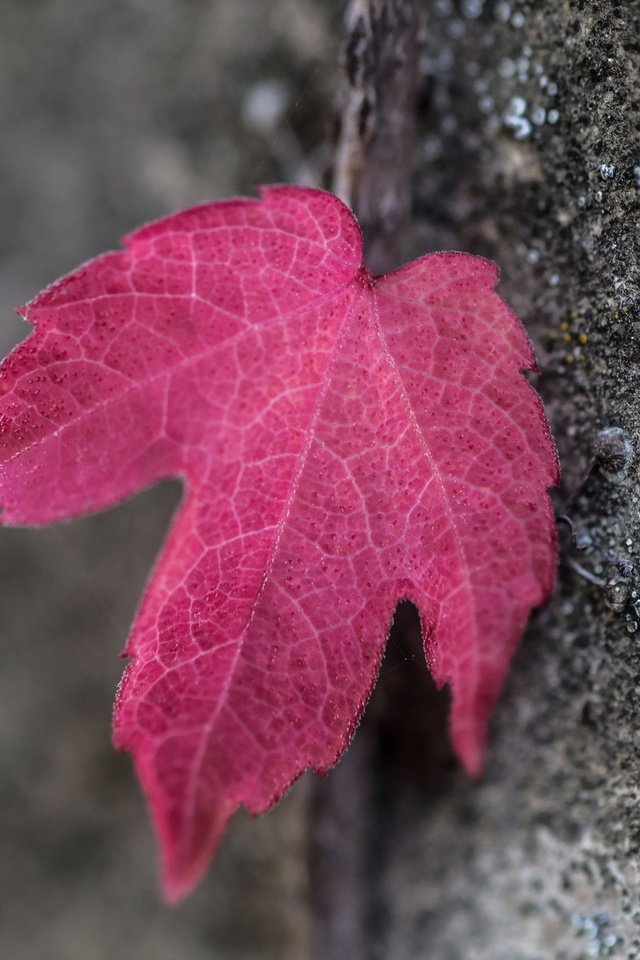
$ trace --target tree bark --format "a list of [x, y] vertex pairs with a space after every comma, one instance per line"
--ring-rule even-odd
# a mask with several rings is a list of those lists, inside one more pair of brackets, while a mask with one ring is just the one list
[[407, 239], [406, 234], [410, 208], [418, 93], [418, 53], [419, 17], [415, 0], [352, 0], [347, 9], [343, 63], [346, 80], [340, 119], [340, 133], [336, 149], [333, 184], [334, 192], [354, 208], [363, 230], [366, 262], [372, 273], [383, 273], [397, 265]]
[[[542, 374], [538, 380], [556, 436], [564, 473], [558, 494], [562, 562], [555, 597], [533, 619], [496, 712], [485, 776], [474, 784], [452, 762], [444, 741], [443, 704], [431, 690], [418, 695], [419, 652], [415, 622], [406, 621], [395, 642], [413, 637], [415, 659], [394, 698], [394, 679], [384, 672], [359, 734], [359, 756], [352, 765], [349, 753], [324, 789], [325, 812], [358, 808], [361, 818], [349, 842], [363, 879], [353, 923], [363, 924], [357, 956], [403, 960], [537, 960], [541, 958], [640, 957], [638, 902], [640, 819], [637, 805], [640, 762], [637, 746], [640, 601], [637, 560], [640, 526], [637, 451], [640, 447], [637, 203], [638, 187], [638, 5], [554, 0], [542, 4], [466, 2], [458, 5], [435, 1], [419, 5], [427, 17], [421, 76], [422, 112], [414, 150], [407, 126], [394, 142], [395, 108], [400, 101], [400, 56], [395, 68], [395, 94], [377, 104], [380, 141], [365, 127], [364, 145], [353, 133], [367, 93], [384, 74], [378, 59], [364, 55], [352, 71], [338, 158], [337, 186], [362, 214], [376, 269], [385, 269], [397, 254], [405, 201], [399, 198], [395, 222], [381, 214], [387, 196], [404, 197], [397, 178], [409, 178], [415, 161], [408, 252], [455, 248], [489, 256], [502, 266], [501, 294], [514, 306], [535, 342]], [[353, 4], [346, 49], [367, 50], [374, 32], [358, 17], [367, 4]], [[342, 864], [334, 877], [335, 910], [342, 897]], [[387, 48], [404, 49], [386, 34]], [[433, 725], [429, 742], [424, 713]]]
[[[418, 11], [414, 0], [352, 0], [347, 9], [343, 61], [345, 83], [341, 93], [339, 131], [333, 174], [333, 191], [352, 206], [362, 226], [366, 266], [374, 273], [384, 273], [397, 265], [407, 242], [418, 95]], [[363, 960], [371, 954], [369, 942], [384, 904], [378, 902], [375, 871], [381, 848], [376, 835], [376, 786], [381, 764], [378, 723], [371, 712], [346, 756], [332, 774], [313, 788], [310, 816], [310, 882], [313, 957], [317, 960]]]

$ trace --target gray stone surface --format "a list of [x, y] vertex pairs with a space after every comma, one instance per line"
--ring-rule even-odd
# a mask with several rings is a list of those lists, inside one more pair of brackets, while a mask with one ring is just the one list
[[[539, 381], [557, 434], [564, 475], [557, 505], [572, 518], [581, 551], [562, 533], [564, 559], [556, 598], [534, 618], [495, 716], [486, 773], [481, 783], [471, 783], [453, 762], [446, 743], [445, 698], [429, 688], [416, 643], [406, 610], [358, 737], [360, 752], [347, 755], [337, 776], [363, 779], [363, 951], [372, 960], [572, 960], [640, 957], [638, 695], [637, 552], [639, 540], [638, 283], [638, 4], [553, 0], [537, 3], [430, 0], [419, 5], [427, 17], [423, 105], [414, 186], [413, 250], [460, 248], [494, 257], [503, 267], [501, 291], [519, 312], [535, 341], [542, 371]], [[167, 484], [106, 514], [43, 531], [3, 531], [0, 536], [0, 595], [3, 636], [0, 651], [0, 952], [17, 960], [97, 960], [116, 957], [306, 960], [318, 919], [308, 858], [309, 782], [303, 779], [276, 811], [258, 821], [237, 818], [204, 885], [182, 908], [168, 911], [156, 896], [153, 840], [127, 758], [113, 754], [109, 739], [110, 700], [122, 666], [116, 658], [179, 492]], [[59, 274], [114, 243], [137, 222], [206, 197], [247, 191], [259, 180], [320, 178], [326, 168], [341, 4], [294, 0], [207, 2], [181, 0], [0, 0], [0, 294], [5, 348], [24, 334], [10, 309]], [[631, 459], [609, 457], [600, 430], [618, 426], [630, 443]], [[595, 583], [575, 572], [576, 560]]]
[[[402, 785], [386, 808], [387, 838], [378, 900], [389, 911], [371, 956], [449, 960], [581, 960], [588, 957], [640, 957], [638, 693], [639, 639], [637, 556], [640, 538], [637, 455], [604, 462], [600, 429], [619, 426], [634, 452], [640, 448], [637, 206], [639, 181], [638, 4], [555, 2], [539, 3], [429, 3], [426, 66], [429, 75], [417, 162], [415, 249], [455, 247], [490, 256], [502, 265], [501, 293], [515, 306], [535, 341], [543, 375], [538, 380], [550, 412], [564, 470], [557, 505], [572, 518], [581, 550], [574, 550], [562, 531], [564, 563], [554, 603], [537, 615], [517, 657], [495, 719], [485, 778], [476, 786], [455, 771], [416, 786], [401, 767]], [[590, 584], [568, 565], [573, 557], [602, 585]]]

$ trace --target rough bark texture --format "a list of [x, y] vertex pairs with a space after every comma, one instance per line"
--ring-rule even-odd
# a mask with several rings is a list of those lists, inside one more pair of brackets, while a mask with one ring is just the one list
[[402, 262], [401, 253], [407, 245], [407, 229], [411, 200], [411, 179], [418, 91], [419, 20], [417, 4], [412, 0], [353, 0], [348, 6], [345, 20], [346, 36], [343, 47], [343, 67], [346, 81], [339, 110], [340, 130], [334, 163], [333, 191], [355, 209], [363, 230], [367, 265], [373, 274], [386, 272]]
[[[638, 2], [427, 0], [416, 4], [425, 19], [419, 126], [415, 149], [409, 254], [452, 247], [492, 256], [503, 266], [502, 293], [516, 307], [536, 343], [542, 373], [539, 381], [556, 431], [564, 478], [557, 505], [572, 520], [575, 546], [565, 530], [560, 584], [554, 602], [537, 615], [523, 644], [495, 717], [485, 778], [473, 784], [452, 760], [446, 739], [446, 699], [429, 686], [410, 609], [401, 610], [379, 685], [353, 747], [335, 773], [346, 785], [344, 807], [335, 789], [323, 827], [345, 859], [341, 873], [363, 878], [347, 918], [358, 960], [571, 960], [640, 958], [640, 761], [637, 748], [640, 612], [637, 551], [640, 540], [638, 461], [640, 442], [637, 204], [640, 176]], [[0, 689], [1, 892], [0, 953], [17, 959], [92, 960], [122, 956], [193, 960], [305, 960], [338, 907], [333, 887], [310, 877], [309, 835], [318, 828], [318, 793], [304, 779], [271, 816], [236, 821], [206, 883], [179, 912], [167, 912], [156, 899], [151, 835], [128, 762], [110, 752], [108, 721], [120, 646], [176, 493], [163, 487], [104, 516], [47, 531], [4, 531], [0, 537], [3, 631]], [[249, 191], [258, 180], [321, 178], [329, 160], [323, 125], [334, 97], [343, 4], [290, 0], [203, 3], [157, 0], [104, 4], [97, 0], [0, 0], [0, 113], [5, 145], [0, 154], [0, 291], [4, 314], [57, 274], [108, 245], [138, 221], [207, 196]], [[24, 331], [7, 320], [5, 344]]]
[[[415, 0], [353, 0], [347, 7], [342, 57], [343, 83], [338, 97], [339, 131], [333, 166], [332, 187], [335, 193], [352, 206], [362, 227], [366, 263], [373, 273], [385, 273], [401, 263], [401, 251], [409, 246], [409, 221], [419, 82], [418, 62], [420, 18]], [[332, 775], [313, 787], [309, 819], [310, 849], [310, 944], [314, 960], [348, 957], [352, 960], [366, 960], [385, 908], [377, 899], [378, 888], [371, 870], [378, 867], [384, 825], [377, 816], [376, 780], [385, 781], [384, 754], [376, 712], [369, 711], [368, 720], [350, 748], [348, 760], [340, 764]], [[397, 621], [393, 641], [406, 636], [406, 616]]]
[[[416, 249], [456, 246], [495, 258], [503, 267], [501, 290], [522, 317], [536, 343], [542, 374], [539, 381], [555, 430], [565, 477], [557, 502], [573, 521], [579, 551], [565, 538], [560, 582], [554, 602], [538, 615], [522, 647], [496, 717], [485, 778], [481, 784], [470, 784], [457, 769], [439, 781], [437, 791], [401, 788], [394, 796], [384, 882], [390, 912], [379, 956], [469, 958], [488, 960], [640, 956], [639, 934], [638, 685], [638, 461], [634, 452], [640, 448], [637, 203], [638, 193], [638, 4], [557, 2], [429, 4], [425, 68], [429, 82], [415, 180]], [[566, 563], [574, 558], [602, 583], [599, 587], [581, 577]], [[612, 457], [609, 427], [621, 428]]]

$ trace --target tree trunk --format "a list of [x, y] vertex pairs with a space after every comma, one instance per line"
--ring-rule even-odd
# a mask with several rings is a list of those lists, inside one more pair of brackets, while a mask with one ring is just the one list
[[[562, 562], [555, 599], [534, 617], [495, 715], [485, 776], [473, 784], [452, 761], [446, 746], [433, 750], [447, 731], [436, 721], [429, 756], [414, 748], [425, 739], [425, 720], [439, 703], [433, 692], [418, 697], [422, 665], [417, 655], [404, 664], [405, 678], [384, 676], [359, 735], [370, 747], [361, 819], [367, 826], [359, 862], [364, 863], [363, 956], [368, 958], [474, 960], [640, 956], [638, 787], [640, 766], [637, 744], [640, 601], [636, 557], [640, 539], [637, 451], [640, 445], [637, 215], [634, 210], [639, 188], [637, 6], [603, 2], [433, 3], [419, 5], [426, 16], [420, 127], [414, 158], [412, 253], [454, 248], [489, 256], [502, 266], [501, 294], [513, 305], [534, 339], [541, 370], [537, 385], [544, 397], [560, 451], [564, 479], [555, 499], [561, 519]], [[363, 164], [378, 163], [375, 196], [384, 195], [385, 166], [372, 151]], [[353, 791], [349, 755], [335, 780]], [[339, 874], [335, 876], [335, 895], [342, 896]], [[352, 764], [362, 777], [362, 759]]]

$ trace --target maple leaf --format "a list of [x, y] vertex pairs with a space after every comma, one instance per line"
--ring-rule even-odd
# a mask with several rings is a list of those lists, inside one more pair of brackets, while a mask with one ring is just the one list
[[51, 286], [21, 311], [36, 331], [5, 360], [0, 370], [0, 500], [5, 524], [42, 524], [109, 506], [164, 477], [183, 478], [183, 499], [124, 651], [131, 658], [116, 700], [115, 743], [132, 752], [161, 843], [165, 895], [175, 900], [190, 890], [206, 867], [229, 817], [242, 803], [254, 814], [268, 809], [304, 769], [327, 770], [343, 752], [374, 684], [395, 607], [405, 597], [419, 609], [429, 666], [437, 683], [452, 686], [452, 742], [469, 772], [480, 770], [488, 718], [531, 608], [546, 599], [555, 570], [555, 527], [546, 489], [557, 481], [557, 459], [540, 401], [520, 371], [535, 369], [533, 350], [519, 321], [495, 292], [497, 268], [485, 259], [458, 253], [430, 254], [384, 277], [372, 277], [363, 266], [360, 230], [349, 208], [325, 191], [271, 186], [258, 200], [242, 199], [204, 205], [155, 222], [126, 237], [125, 250], [100, 256]]

